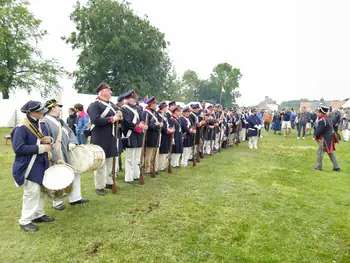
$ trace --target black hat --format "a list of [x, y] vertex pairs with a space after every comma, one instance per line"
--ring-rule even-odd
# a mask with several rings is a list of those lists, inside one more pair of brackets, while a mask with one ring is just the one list
[[134, 90], [130, 90], [124, 94], [124, 99], [135, 98], [137, 97], [137, 95]]
[[148, 99], [146, 103], [149, 105], [156, 103], [157, 103], [156, 99], [153, 95], [152, 97]]
[[322, 113], [327, 114], [329, 112], [330, 108], [330, 107], [322, 105], [320, 105], [318, 109], [318, 111], [320, 111]]
[[171, 111], [173, 112], [177, 111], [181, 111], [182, 109], [180, 105], [176, 105], [174, 109]]
[[56, 106], [63, 107], [63, 105], [59, 103], [58, 103], [56, 99], [54, 99], [47, 101], [45, 104], [45, 108], [49, 109], [49, 111], [52, 107]]
[[189, 106], [193, 109], [195, 109], [199, 108], [199, 104], [192, 104]]
[[186, 112], [190, 112], [190, 107], [186, 106], [185, 106], [182, 111], [183, 113]]
[[170, 108], [172, 105], [176, 105], [176, 102], [174, 101], [170, 101], [172, 102], [169, 102], [168, 106], [169, 105]]
[[37, 113], [44, 114], [48, 112], [48, 110], [42, 103], [38, 101], [33, 101], [31, 100], [24, 104], [20, 110], [23, 113], [37, 112]]
[[124, 101], [125, 95], [126, 94], [120, 94], [118, 97], [117, 101], [118, 103], [122, 101], [123, 99]]
[[158, 106], [159, 110], [164, 109], [166, 106], [167, 108], [167, 103], [164, 101], [158, 104]]
[[97, 95], [101, 90], [106, 89], [110, 89], [109, 85], [106, 83], [102, 83], [97, 87], [96, 91]]

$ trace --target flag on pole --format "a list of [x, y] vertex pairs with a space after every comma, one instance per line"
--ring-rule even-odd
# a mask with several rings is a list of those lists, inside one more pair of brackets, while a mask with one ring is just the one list
[[224, 93], [225, 92], [224, 85], [224, 81], [222, 81], [222, 88], [221, 92]]

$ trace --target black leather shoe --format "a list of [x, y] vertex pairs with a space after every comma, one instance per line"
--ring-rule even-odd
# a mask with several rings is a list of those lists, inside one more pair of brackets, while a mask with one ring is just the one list
[[55, 221], [55, 218], [47, 216], [48, 215], [44, 215], [40, 217], [33, 220], [31, 221], [33, 222], [40, 223], [44, 223], [51, 222]]
[[106, 184], [105, 188], [108, 189], [112, 189], [112, 185], [108, 184]]
[[341, 171], [340, 168], [334, 168], [333, 171], [340, 172]]
[[27, 232], [34, 232], [38, 231], [38, 229], [34, 224], [30, 223], [31, 224], [24, 225], [20, 225], [20, 228]]
[[313, 170], [322, 171], [322, 169], [317, 168], [313, 168], [315, 169]]
[[83, 198], [75, 202], [69, 203], [72, 205], [82, 204], [90, 202], [88, 201], [90, 200], [86, 199]]
[[97, 195], [102, 196], [104, 196], [108, 193], [103, 189], [97, 189], [96, 192]]
[[136, 181], [134, 180], [138, 181], [140, 179], [138, 178], [132, 180]]

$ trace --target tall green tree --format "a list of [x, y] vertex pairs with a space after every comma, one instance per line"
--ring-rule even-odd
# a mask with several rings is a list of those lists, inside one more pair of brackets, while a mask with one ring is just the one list
[[171, 62], [168, 56], [167, 47], [169, 44], [165, 39], [165, 35], [156, 28], [152, 26], [147, 17], [138, 17], [131, 8], [129, 3], [124, 1], [120, 2], [112, 0], [88, 0], [84, 6], [78, 1], [75, 9], [70, 17], [76, 26], [76, 31], [72, 32], [69, 37], [63, 37], [67, 44], [71, 44], [72, 48], [81, 50], [77, 63], [79, 69], [72, 74], [76, 78], [75, 86], [78, 91], [90, 93], [94, 93], [97, 86], [104, 81], [110, 84], [113, 91], [117, 95], [129, 89], [134, 89], [140, 96], [147, 95], [157, 95], [163, 97], [167, 96], [163, 93], [168, 87], [165, 86], [169, 81], [172, 68]]
[[48, 60], [42, 59], [40, 50], [33, 44], [39, 42], [48, 33], [40, 28], [41, 21], [35, 18], [33, 14], [28, 9], [29, 2], [24, 0], [1, 0], [0, 11], [0, 89], [4, 99], [8, 99], [10, 91], [15, 88], [22, 88], [30, 91], [33, 89], [39, 89], [43, 95], [54, 94], [60, 87], [58, 82], [58, 78], [66, 73], [55, 59]]
[[186, 97], [188, 101], [196, 101], [200, 99], [199, 96], [199, 92], [201, 88], [202, 84], [202, 80], [198, 77], [198, 75], [195, 71], [191, 70], [188, 70], [184, 72], [182, 79], [182, 88], [184, 89], [185, 97]]
[[237, 90], [239, 87], [239, 82], [242, 76], [240, 69], [236, 68], [232, 68], [234, 67], [228, 63], [220, 63], [214, 68], [210, 78], [211, 82], [216, 85], [215, 94], [218, 99], [217, 101], [219, 103], [222, 86], [224, 86], [224, 92], [222, 95], [222, 104], [228, 107], [230, 107], [234, 105], [236, 101], [236, 98], [240, 96], [240, 94]]

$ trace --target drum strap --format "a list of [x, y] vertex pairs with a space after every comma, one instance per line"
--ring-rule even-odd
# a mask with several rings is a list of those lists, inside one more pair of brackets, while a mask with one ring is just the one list
[[[114, 109], [110, 104], [98, 99], [97, 100], [95, 100], [99, 102], [105, 106], [107, 107], [105, 109], [100, 116], [101, 118], [105, 118], [107, 114], [108, 114], [110, 110], [111, 111], [116, 115], [116, 111]], [[115, 136], [115, 131], [114, 133], [115, 127], [114, 129], [115, 124], [113, 124], [112, 127], [112, 135]], [[93, 124], [92, 123], [90, 130], [91, 132], [94, 129], [95, 125]]]
[[62, 137], [62, 131], [64, 131], [68, 137], [68, 132], [66, 128], [62, 127], [60, 121], [58, 121], [53, 117], [49, 115], [46, 115], [45, 118], [46, 118], [56, 125], [58, 128], [58, 134], [56, 138], [56, 140], [53, 146], [54, 149], [58, 152], [59, 156], [60, 159], [64, 161], [63, 156], [61, 149]]

